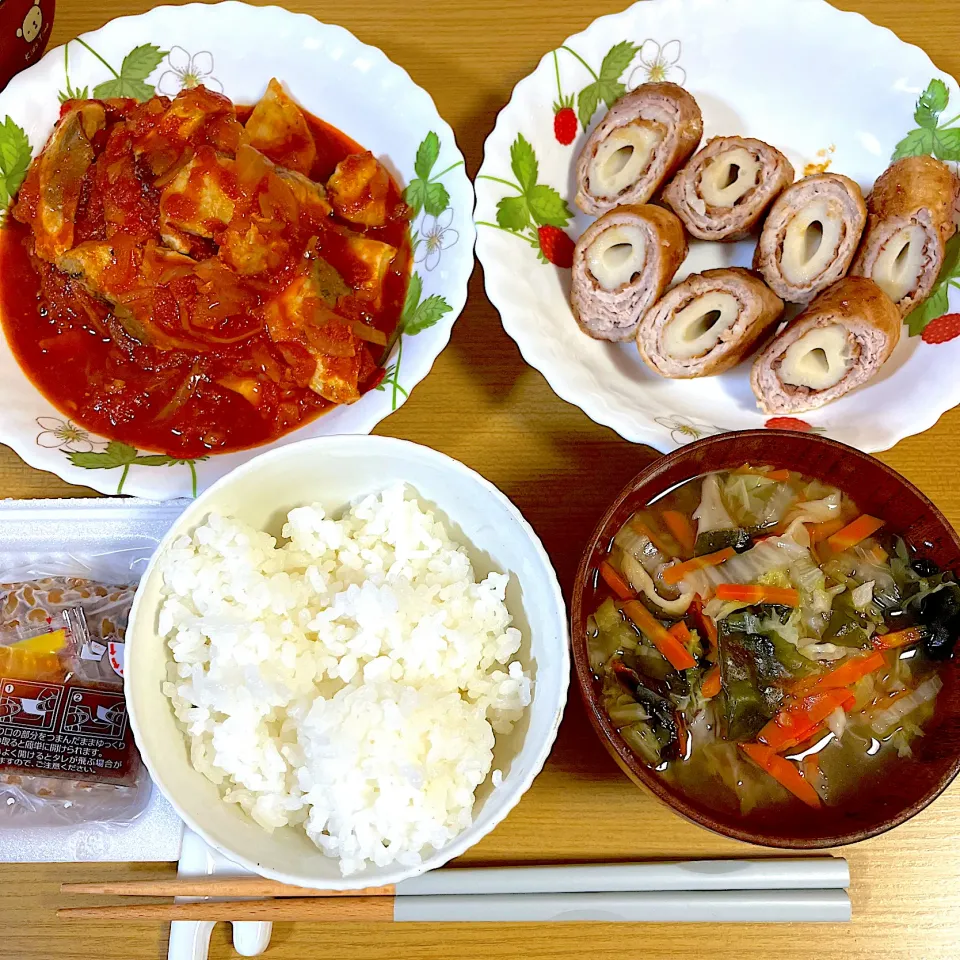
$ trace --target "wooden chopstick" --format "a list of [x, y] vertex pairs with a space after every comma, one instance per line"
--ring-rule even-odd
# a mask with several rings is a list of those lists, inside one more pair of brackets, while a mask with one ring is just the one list
[[392, 897], [378, 896], [361, 897], [351, 896], [327, 899], [312, 897], [181, 903], [62, 908], [57, 910], [57, 917], [64, 920], [121, 920], [125, 921], [148, 920], [210, 920], [241, 921], [320, 920], [330, 922], [392, 922], [394, 918], [394, 901]]
[[204, 877], [182, 877], [166, 879], [104, 882], [100, 883], [62, 883], [60, 889], [63, 894], [164, 897], [246, 897], [259, 898], [276, 897], [280, 898], [369, 897], [393, 897], [397, 891], [393, 885], [341, 891], [316, 889], [285, 884], [257, 876], [241, 877], [208, 876]]
[[447, 868], [411, 878], [394, 885], [342, 891], [321, 890], [282, 883], [252, 875], [183, 877], [98, 883], [63, 883], [62, 893], [90, 895], [246, 898], [335, 898], [378, 897], [388, 899], [419, 895], [484, 895], [613, 892], [796, 889], [828, 889], [849, 886], [849, 868], [842, 858], [825, 857], [601, 864], [567, 864], [472, 868]]
[[541, 922], [579, 920], [640, 922], [645, 921], [817, 922], [850, 920], [850, 901], [843, 888], [849, 884], [849, 868], [843, 858], [819, 857], [647, 863], [569, 864], [496, 868], [448, 868], [405, 880], [396, 885], [346, 891], [317, 890], [288, 885], [255, 876], [211, 876], [113, 882], [63, 884], [62, 891], [70, 894], [205, 897], [193, 902], [113, 905], [59, 909], [56, 916], [66, 920], [172, 921], [179, 920], [370, 922]]

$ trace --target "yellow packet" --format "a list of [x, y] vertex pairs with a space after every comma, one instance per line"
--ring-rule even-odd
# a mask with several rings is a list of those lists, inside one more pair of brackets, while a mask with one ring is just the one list
[[65, 630], [61, 628], [46, 633], [18, 641], [10, 645], [9, 649], [17, 649], [36, 654], [57, 654], [65, 647], [67, 638]]

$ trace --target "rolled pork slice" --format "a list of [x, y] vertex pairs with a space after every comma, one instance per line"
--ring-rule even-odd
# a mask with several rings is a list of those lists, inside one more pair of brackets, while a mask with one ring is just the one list
[[652, 370], [666, 378], [690, 378], [718, 374], [736, 365], [781, 316], [784, 304], [757, 275], [743, 268], [719, 268], [692, 275], [672, 288], [643, 318], [637, 331], [637, 344], [641, 357]]
[[668, 82], [644, 84], [617, 100], [588, 138], [577, 161], [576, 174], [578, 189], [575, 202], [588, 215], [599, 216], [619, 205], [647, 203], [659, 187], [684, 163], [699, 144], [703, 128], [702, 115], [694, 98], [680, 86]]
[[765, 414], [786, 415], [815, 409], [844, 395], [871, 379], [893, 352], [900, 336], [901, 318], [895, 305], [875, 282], [866, 278], [851, 276], [837, 282], [819, 296], [764, 348], [753, 363], [751, 385], [760, 408]]
[[806, 177], [784, 190], [774, 203], [764, 223], [754, 257], [753, 267], [760, 271], [770, 288], [783, 300], [805, 304], [848, 273], [866, 223], [866, 207], [858, 184], [843, 175], [825, 173]]
[[929, 156], [905, 157], [893, 163], [876, 182], [867, 202], [868, 216], [867, 229], [850, 273], [872, 278], [897, 306], [902, 316], [910, 312], [930, 295], [943, 264], [945, 243], [956, 231], [954, 214], [958, 191], [958, 180], [947, 165]]
[[571, 305], [576, 320], [585, 333], [597, 340], [622, 341], [633, 338], [644, 315], [662, 295], [687, 254], [687, 242], [682, 225], [676, 216], [666, 209], [651, 205], [620, 206], [599, 218], [582, 235], [575, 246], [572, 268]]
[[678, 215], [691, 235], [702, 240], [733, 241], [746, 236], [781, 192], [794, 181], [794, 169], [786, 157], [775, 148], [759, 140], [732, 136], [713, 138], [680, 170], [664, 191], [663, 199]]

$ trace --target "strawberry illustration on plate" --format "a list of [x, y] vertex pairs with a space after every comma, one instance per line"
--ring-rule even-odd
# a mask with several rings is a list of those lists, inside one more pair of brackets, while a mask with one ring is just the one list
[[539, 164], [533, 147], [523, 135], [519, 133], [510, 148], [511, 169], [515, 180], [482, 174], [477, 178], [497, 182], [513, 191], [497, 203], [496, 223], [479, 221], [479, 225], [502, 230], [523, 240], [535, 249], [540, 261], [564, 268], [572, 267], [574, 243], [565, 230], [573, 215], [562, 195], [552, 186], [539, 182]]
[[574, 249], [575, 245], [572, 239], [562, 230], [555, 226], [545, 225], [538, 228], [538, 237], [541, 253], [546, 260], [558, 267], [568, 268], [572, 267]]
[[766, 429], [772, 429], [785, 430], [797, 432], [823, 432], [823, 428], [815, 427], [801, 419], [793, 417], [775, 417], [767, 420], [764, 425]]
[[929, 322], [924, 329], [922, 335], [923, 341], [929, 344], [941, 344], [952, 340], [960, 336], [960, 313], [948, 313], [934, 319]]
[[573, 107], [574, 101], [574, 96], [565, 97], [561, 86], [558, 57], [555, 50], [553, 54], [558, 95], [558, 100], [553, 104], [554, 118], [554, 133], [557, 141], [562, 145], [567, 146], [571, 144], [577, 135], [578, 125], [577, 117]]
[[557, 141], [562, 145], [570, 145], [576, 137], [578, 126], [577, 118], [572, 105], [573, 96], [554, 103], [554, 131]]

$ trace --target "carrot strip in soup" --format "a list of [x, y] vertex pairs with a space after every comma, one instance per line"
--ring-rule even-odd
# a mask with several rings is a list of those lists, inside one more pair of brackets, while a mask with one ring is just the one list
[[691, 633], [684, 622], [680, 621], [673, 625], [668, 631], [672, 635], [681, 643], [685, 645], [691, 641]]
[[886, 665], [886, 660], [881, 652], [873, 652], [863, 656], [859, 656], [848, 659], [843, 664], [827, 674], [804, 678], [793, 684], [789, 692], [796, 696], [801, 696], [810, 692], [851, 687], [861, 679]]
[[865, 514], [863, 514], [836, 533], [829, 537], [827, 541], [831, 549], [838, 552], [851, 548], [865, 539], [871, 536], [884, 525], [883, 521]]
[[766, 479], [778, 482], [788, 481], [791, 472], [787, 469], [780, 469], [766, 470], [754, 468], [748, 465], [744, 465], [736, 470], [735, 473], [762, 477]]
[[636, 600], [629, 600], [623, 604], [622, 609], [633, 622], [649, 639], [657, 650], [676, 670], [681, 671], [696, 666], [696, 661], [686, 648], [656, 620], [643, 604]]
[[798, 769], [789, 761], [779, 756], [768, 746], [754, 743], [750, 744], [739, 744], [741, 751], [795, 796], [809, 806], [816, 809], [821, 807], [820, 797], [813, 788], [801, 775]]
[[662, 514], [664, 524], [685, 551], [692, 553], [695, 548], [696, 536], [689, 518], [679, 511], [669, 510]]
[[663, 581], [668, 585], [677, 585], [684, 577], [693, 572], [705, 568], [719, 565], [732, 558], [735, 554], [735, 550], [731, 546], [721, 550], [685, 561], [666, 568], [663, 572]]
[[599, 571], [602, 578], [609, 588], [620, 600], [627, 600], [632, 598], [636, 595], [628, 583], [614, 567], [608, 561], [602, 561], [599, 567]]
[[697, 597], [691, 603], [689, 612], [698, 631], [707, 639], [707, 657], [712, 662], [716, 662], [718, 654], [718, 630], [714, 620], [704, 613], [701, 600]]
[[886, 563], [890, 555], [878, 544], [875, 544], [867, 551], [867, 555], [870, 560], [878, 565], [882, 565]]
[[705, 674], [701, 686], [701, 694], [706, 699], [710, 699], [718, 695], [721, 690], [721, 672], [718, 664], [714, 664]]
[[914, 626], [906, 629], [875, 636], [872, 641], [874, 647], [878, 650], [894, 649], [920, 642], [923, 638], [923, 631], [918, 627]]
[[798, 590], [791, 588], [782, 588], [759, 585], [750, 585], [723, 583], [717, 586], [715, 596], [723, 601], [733, 601], [754, 604], [773, 604], [792, 607], [798, 606], [800, 601]]
[[826, 521], [822, 523], [807, 525], [811, 542], [811, 544], [817, 544], [827, 539], [843, 529], [846, 525], [842, 517], [837, 519]]
[[776, 751], [780, 752], [801, 742], [809, 737], [838, 707], [846, 710], [854, 704], [855, 698], [850, 692], [844, 689], [818, 692], [797, 703], [783, 709], [761, 729], [758, 738]]

